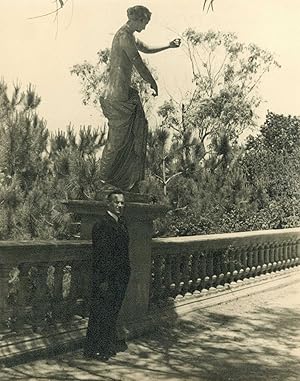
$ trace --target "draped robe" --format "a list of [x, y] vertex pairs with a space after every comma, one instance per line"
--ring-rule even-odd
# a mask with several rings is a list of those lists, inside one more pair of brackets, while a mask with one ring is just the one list
[[104, 116], [107, 118], [109, 128], [107, 141], [102, 154], [100, 173], [101, 179], [108, 183], [124, 190], [130, 190], [138, 182], [144, 178], [144, 172], [148, 125], [140, 98], [137, 91], [131, 87], [131, 80], [132, 70], [135, 58], [139, 55], [138, 48], [140, 41], [135, 38], [126, 25], [123, 25], [115, 35], [112, 44], [110, 58], [109, 77], [107, 86], [104, 93], [100, 98], [100, 102]]

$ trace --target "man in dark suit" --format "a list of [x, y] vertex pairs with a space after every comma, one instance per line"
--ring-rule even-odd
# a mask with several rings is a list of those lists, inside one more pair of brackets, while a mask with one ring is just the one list
[[89, 320], [84, 351], [85, 358], [95, 358], [99, 360], [104, 361], [115, 354], [117, 350], [117, 344], [116, 325], [119, 312], [124, 298], [130, 275], [130, 266], [128, 249], [129, 239], [127, 228], [123, 221], [122, 216], [125, 204], [124, 199], [124, 194], [120, 191], [112, 191], [107, 198], [107, 210], [106, 214], [100, 217], [93, 227], [92, 234], [93, 250], [92, 273], [92, 288]]

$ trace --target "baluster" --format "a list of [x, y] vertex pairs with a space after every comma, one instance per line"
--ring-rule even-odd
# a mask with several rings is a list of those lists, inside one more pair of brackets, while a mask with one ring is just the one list
[[[152, 308], [155, 304], [154, 299], [154, 295], [155, 289], [154, 291], [155, 273], [154, 264], [155, 262], [156, 254], [151, 256], [151, 275], [150, 279], [149, 296], [149, 308]], [[88, 305], [90, 306], [91, 296], [91, 289], [90, 289], [88, 301]], [[87, 316], [89, 316], [88, 314]]]
[[182, 298], [184, 295], [184, 278], [183, 280], [184, 273], [184, 261], [185, 255], [180, 254], [182, 255], [180, 255], [179, 274], [179, 280], [178, 295], [176, 295], [180, 298]]
[[48, 267], [47, 282], [48, 289], [51, 296], [53, 299], [54, 291], [54, 279], [55, 267], [51, 264], [52, 265]]
[[70, 278], [71, 276], [70, 283], [70, 291], [68, 296], [67, 297], [67, 314], [68, 318], [72, 318], [74, 315], [78, 315], [78, 311], [79, 311], [78, 307], [80, 286], [80, 273], [82, 270], [82, 263], [78, 261], [72, 261], [71, 265]]
[[269, 247], [268, 243], [262, 245], [262, 252], [260, 252], [261, 256], [259, 260], [260, 260], [261, 268], [261, 274], [266, 274], [267, 270], [267, 266], [269, 255]]
[[172, 262], [171, 255], [167, 255], [165, 259], [165, 269], [164, 282], [166, 293], [166, 297], [168, 298], [172, 298], [172, 292], [173, 290], [171, 289], [172, 279], [172, 268], [171, 270]]
[[177, 294], [176, 293], [176, 286], [175, 279], [176, 267], [177, 255], [175, 254], [170, 257], [171, 273], [171, 274], [170, 293], [172, 298], [175, 299]]
[[293, 248], [293, 242], [290, 238], [289, 242], [290, 258], [291, 264], [290, 262], [290, 267], [293, 267], [294, 265]]
[[283, 241], [283, 262], [282, 260], [283, 264], [283, 269], [286, 269], [287, 267], [288, 252], [287, 243], [286, 241]]
[[227, 250], [225, 253], [226, 259], [227, 257], [228, 265], [228, 270], [229, 270], [226, 275], [227, 281], [229, 283], [231, 283], [235, 281], [236, 272], [235, 267], [234, 258], [233, 254], [231, 250]]
[[175, 299], [177, 294], [176, 288], [176, 276], [177, 260], [177, 256], [176, 254], [172, 254], [170, 258], [171, 270], [171, 277], [170, 292], [173, 298]]
[[63, 316], [64, 309], [63, 296], [63, 275], [64, 263], [60, 262], [55, 262], [57, 263], [53, 264], [55, 270], [54, 271], [54, 282], [53, 289], [52, 306], [52, 310], [53, 318], [56, 320], [62, 320]]
[[259, 245], [257, 248], [257, 260], [256, 275], [261, 275], [263, 273], [264, 255], [264, 247], [263, 245]]
[[292, 240], [290, 241], [291, 249], [291, 263], [292, 267], [294, 267], [296, 262], [295, 260], [296, 258], [296, 244], [294, 240]]
[[[63, 269], [63, 297], [65, 304], [66, 306], [67, 304], [71, 289], [71, 266], [68, 264], [66, 264]], [[67, 310], [66, 312], [68, 312]]]
[[173, 294], [175, 299], [176, 297], [180, 291], [180, 259], [179, 255], [174, 255], [173, 259], [174, 259], [172, 264], [173, 272], [173, 276], [172, 278], [173, 282], [171, 286], [173, 290]]
[[184, 295], [188, 292], [189, 288], [189, 282], [190, 278], [189, 269], [189, 256], [185, 254], [185, 255], [182, 256], [182, 278], [181, 278], [183, 283], [182, 288], [182, 295]]
[[213, 282], [213, 278], [214, 272], [213, 273], [214, 268], [213, 253], [211, 252], [207, 252], [206, 257], [206, 272], [207, 278], [208, 276], [207, 283], [208, 289], [212, 288], [214, 286]]
[[281, 272], [282, 268], [283, 252], [283, 245], [281, 240], [278, 244], [278, 270], [280, 270]]
[[291, 264], [291, 250], [290, 241], [289, 239], [286, 243], [287, 251], [287, 258], [286, 265], [287, 263], [287, 268], [290, 268]]
[[31, 310], [28, 305], [29, 294], [30, 286], [29, 274], [30, 264], [24, 263], [18, 266], [19, 273], [18, 278], [19, 276], [19, 286], [16, 304], [16, 315], [17, 321], [16, 321], [18, 329], [24, 328], [28, 328], [27, 324], [28, 322], [28, 310]]
[[295, 258], [296, 265], [299, 265], [300, 255], [300, 240], [296, 240], [295, 244], [295, 248], [296, 252], [295, 251], [296, 259]]
[[193, 283], [192, 274], [193, 258], [195, 254], [196, 253], [191, 253], [188, 258], [188, 274], [187, 285], [187, 289], [186, 296], [191, 296], [194, 290]]
[[0, 314], [1, 332], [3, 333], [9, 331], [7, 324], [9, 319], [11, 315], [11, 309], [8, 303], [9, 285], [9, 281], [10, 277], [9, 274], [11, 270], [11, 265], [1, 263], [0, 266]]
[[213, 279], [214, 277], [216, 278], [212, 280], [215, 287], [220, 288], [220, 284], [224, 281], [224, 274], [222, 271], [221, 263], [222, 251], [221, 252], [220, 250], [213, 253], [213, 273], [214, 271]]
[[239, 280], [239, 271], [241, 268], [241, 255], [240, 248], [236, 248], [234, 254], [235, 268], [236, 272], [237, 270], [236, 281]]
[[174, 270], [174, 274], [175, 292], [177, 298], [180, 293], [181, 293], [182, 284], [181, 281], [181, 264], [182, 256], [180, 255], [176, 255], [175, 257]]
[[266, 274], [268, 274], [269, 273], [271, 268], [272, 268], [271, 258], [272, 250], [272, 245], [269, 241], [267, 244], [265, 260], [266, 268]]
[[53, 305], [54, 294], [55, 274], [55, 268], [52, 263], [48, 268], [47, 275], [47, 284], [49, 300], [49, 309], [47, 314], [48, 320], [49, 325], [54, 324], [55, 316]]
[[16, 266], [11, 267], [11, 268], [9, 272], [8, 289], [8, 295], [7, 299], [8, 305], [10, 311], [10, 315], [8, 321], [8, 326], [12, 331], [16, 331], [17, 327], [17, 311], [18, 313], [17, 303], [19, 288], [19, 270]]
[[277, 272], [278, 270], [279, 255], [280, 245], [278, 242], [275, 242], [274, 245], [274, 256], [273, 271]]
[[252, 269], [253, 260], [252, 247], [250, 246], [248, 246], [245, 250], [247, 254], [246, 270], [247, 278], [250, 279], [252, 275], [251, 269]]
[[253, 248], [254, 247], [250, 246], [247, 251], [248, 252], [247, 257], [247, 263], [249, 270], [249, 278], [253, 278], [255, 273], [255, 267], [253, 265]]
[[206, 270], [207, 272], [206, 265], [206, 254], [203, 252], [201, 252], [199, 258], [199, 274], [200, 282], [198, 288], [199, 291], [204, 290], [206, 286]]
[[153, 293], [154, 303], [156, 304], [160, 304], [161, 300], [162, 280], [162, 267], [163, 259], [161, 253], [160, 255], [156, 255], [154, 258], [154, 276], [153, 289]]
[[36, 270], [36, 287], [35, 291], [33, 295], [32, 308], [32, 327], [34, 331], [39, 331], [45, 328], [46, 322], [46, 315], [49, 310], [49, 296], [47, 284], [48, 267], [48, 263], [40, 263], [35, 266]]
[[248, 247], [247, 250], [247, 264], [250, 269], [252, 268], [253, 264], [253, 252], [252, 247]]
[[166, 271], [166, 255], [164, 254], [162, 258], [162, 278], [161, 295], [161, 299], [165, 301], [167, 299], [168, 293], [168, 289], [166, 287], [165, 277]]
[[242, 253], [242, 260], [243, 266], [245, 270], [244, 276], [244, 280], [245, 278], [249, 279], [251, 270], [251, 267], [249, 266], [249, 262], [253, 260], [248, 257], [250, 257], [251, 249], [248, 247], [244, 247]]
[[89, 312], [90, 299], [91, 295], [91, 290], [92, 272], [92, 268], [91, 261], [87, 260], [85, 260], [81, 262], [81, 270], [80, 275], [78, 292], [80, 293], [80, 300], [82, 308], [81, 311], [82, 316], [84, 317], [88, 316]]
[[199, 254], [194, 252], [192, 256], [191, 273], [191, 281], [192, 279], [191, 288], [191, 292], [195, 292], [197, 289], [200, 283], [199, 266]]
[[268, 264], [268, 271], [270, 274], [273, 270], [273, 266], [275, 261], [275, 244], [274, 242], [270, 244], [270, 260]]
[[258, 272], [257, 270], [258, 262], [258, 257], [259, 245], [255, 245], [257, 246], [254, 246], [253, 251], [253, 262], [254, 272], [254, 276], [256, 276]]
[[223, 275], [222, 279], [223, 278], [220, 283], [222, 285], [223, 285], [228, 282], [228, 276], [231, 274], [228, 274], [228, 263], [227, 265], [225, 254], [223, 250], [220, 257], [221, 273]]
[[241, 247], [241, 256], [242, 268], [244, 269], [245, 273], [244, 277], [246, 277], [247, 271], [247, 249], [245, 247]]
[[236, 247], [235, 261], [236, 259], [236, 272], [237, 272], [236, 276], [236, 280], [237, 282], [241, 282], [243, 277], [244, 271], [242, 263], [242, 248], [238, 247], [237, 249]]

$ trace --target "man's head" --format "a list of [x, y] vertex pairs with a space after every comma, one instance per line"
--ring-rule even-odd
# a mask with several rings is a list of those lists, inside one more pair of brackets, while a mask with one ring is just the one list
[[110, 192], [107, 197], [107, 206], [109, 211], [113, 213], [118, 217], [122, 215], [124, 210], [125, 202], [125, 198], [123, 192], [119, 190], [115, 190], [111, 192]]
[[134, 6], [129, 8], [128, 7], [127, 14], [129, 23], [132, 25], [135, 31], [140, 32], [145, 29], [146, 26], [149, 22], [151, 17], [151, 13], [148, 8], [147, 8], [143, 6]]

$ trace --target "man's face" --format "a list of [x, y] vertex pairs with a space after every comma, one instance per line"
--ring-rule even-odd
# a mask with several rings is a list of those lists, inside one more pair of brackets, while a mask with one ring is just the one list
[[108, 203], [108, 210], [118, 216], [122, 215], [123, 213], [125, 204], [124, 195], [120, 194], [112, 194], [110, 199]]
[[142, 18], [144, 19], [141, 19], [137, 21], [136, 22], [136, 28], [135, 28], [137, 32], [139, 32], [143, 31], [146, 27], [150, 20], [146, 18]]

